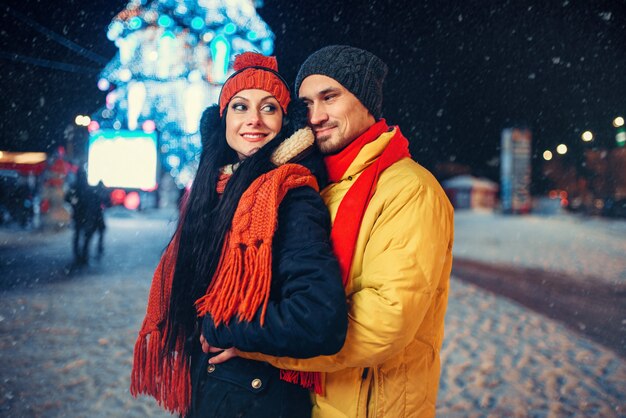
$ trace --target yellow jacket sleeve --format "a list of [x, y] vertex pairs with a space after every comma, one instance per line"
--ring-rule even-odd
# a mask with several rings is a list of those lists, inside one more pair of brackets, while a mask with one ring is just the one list
[[452, 210], [441, 188], [427, 183], [397, 184], [389, 190], [379, 189], [382, 199], [378, 200], [376, 215], [363, 252], [356, 252], [353, 264], [352, 293], [348, 295], [349, 321], [347, 336], [343, 347], [338, 354], [302, 360], [279, 358], [252, 353], [240, 353], [243, 357], [267, 361], [276, 366], [284, 369], [329, 372], [348, 367], [369, 367], [382, 363], [391, 357], [398, 354], [414, 339], [435, 294], [452, 241], [453, 229]]

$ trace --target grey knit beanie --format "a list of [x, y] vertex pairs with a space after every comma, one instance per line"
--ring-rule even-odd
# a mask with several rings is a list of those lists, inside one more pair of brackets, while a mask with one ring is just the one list
[[295, 81], [295, 92], [298, 92], [302, 82], [306, 77], [316, 74], [324, 75], [334, 79], [355, 95], [377, 120], [382, 116], [382, 101], [383, 95], [382, 90], [383, 82], [388, 70], [386, 64], [375, 55], [365, 50], [345, 45], [333, 45], [322, 48], [310, 55], [301, 66]]

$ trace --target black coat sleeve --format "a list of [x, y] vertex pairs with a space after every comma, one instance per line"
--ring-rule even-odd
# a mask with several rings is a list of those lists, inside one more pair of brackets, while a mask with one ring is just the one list
[[203, 319], [203, 333], [210, 345], [223, 348], [235, 347], [242, 351], [259, 352], [270, 355], [303, 358], [335, 354], [343, 345], [347, 328], [347, 305], [338, 265], [329, 241], [330, 218], [327, 209], [318, 193], [307, 186], [288, 191], [279, 208], [278, 227], [273, 240], [273, 273], [271, 294], [266, 313], [264, 327], [260, 326], [260, 309], [252, 322], [239, 322], [238, 317], [216, 328], [210, 314]]

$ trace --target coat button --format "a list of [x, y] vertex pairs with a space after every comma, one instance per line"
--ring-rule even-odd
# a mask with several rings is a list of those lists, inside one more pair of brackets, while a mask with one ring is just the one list
[[262, 381], [260, 379], [256, 378], [252, 380], [251, 384], [252, 388], [257, 389], [261, 388], [262, 384]]
[[207, 372], [210, 373], [214, 372], [216, 368], [217, 367], [213, 364], [209, 364], [207, 368]]

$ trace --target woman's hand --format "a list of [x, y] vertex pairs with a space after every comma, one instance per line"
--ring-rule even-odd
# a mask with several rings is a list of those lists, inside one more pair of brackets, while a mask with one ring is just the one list
[[212, 347], [205, 339], [203, 333], [200, 336], [200, 341], [203, 353], [214, 353], [221, 352], [221, 353], [209, 359], [209, 364], [219, 364], [227, 361], [234, 357], [238, 357], [237, 350], [233, 347], [226, 349], [216, 347]]

